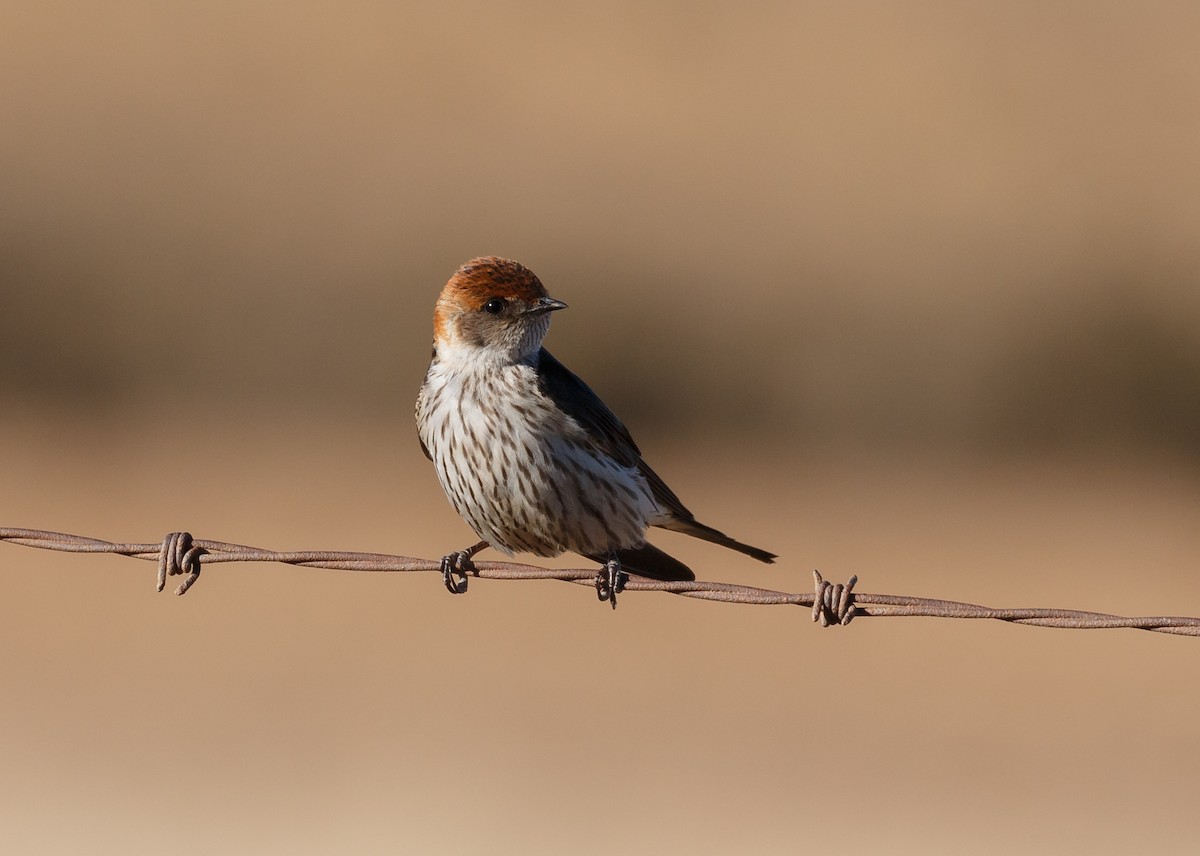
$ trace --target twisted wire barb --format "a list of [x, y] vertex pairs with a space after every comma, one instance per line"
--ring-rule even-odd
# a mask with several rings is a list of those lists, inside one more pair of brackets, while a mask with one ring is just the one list
[[[620, 591], [656, 591], [717, 602], [811, 607], [813, 620], [825, 626], [849, 623], [854, 617], [916, 616], [965, 619], [992, 619], [1018, 624], [1069, 629], [1100, 629], [1125, 628], [1200, 637], [1200, 618], [1173, 616], [1129, 617], [1084, 611], [1040, 608], [1000, 609], [940, 599], [855, 592], [856, 576], [844, 584], [831, 584], [814, 571], [814, 592], [792, 593], [729, 583], [701, 581], [660, 581], [626, 575]], [[117, 554], [158, 563], [157, 591], [163, 591], [167, 576], [184, 576], [175, 594], [183, 595], [197, 580], [203, 565], [230, 562], [274, 562], [321, 569], [378, 572], [442, 572], [440, 561], [376, 553], [320, 551], [281, 552], [211, 540], [194, 539], [186, 532], [171, 533], [160, 543], [120, 543], [56, 532], [0, 527], [0, 540], [25, 546], [64, 552]], [[511, 562], [472, 562], [468, 572], [477, 578], [496, 580], [558, 580], [592, 587], [596, 584], [596, 569], [553, 569]]]

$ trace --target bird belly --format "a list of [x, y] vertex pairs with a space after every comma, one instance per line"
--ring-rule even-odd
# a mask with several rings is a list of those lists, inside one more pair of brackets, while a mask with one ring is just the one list
[[470, 384], [450, 395], [435, 395], [423, 414], [417, 414], [422, 438], [433, 459], [441, 485], [454, 507], [482, 539], [506, 553], [525, 552], [549, 557], [568, 550], [584, 554], [602, 554], [618, 548], [641, 546], [648, 521], [659, 513], [643, 476], [635, 469], [624, 467], [589, 444], [579, 427], [539, 397], [493, 385], [486, 394], [475, 394]]

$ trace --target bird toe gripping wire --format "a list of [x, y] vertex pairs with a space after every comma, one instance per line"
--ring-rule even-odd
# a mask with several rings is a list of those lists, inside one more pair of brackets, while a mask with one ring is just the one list
[[157, 582], [157, 592], [163, 591], [168, 575], [186, 575], [176, 590], [176, 595], [184, 595], [198, 579], [201, 571], [200, 556], [206, 552], [202, 547], [193, 544], [192, 534], [186, 532], [175, 532], [167, 535], [163, 540], [159, 555]]
[[814, 570], [814, 598], [812, 619], [826, 628], [832, 624], [847, 625], [855, 615], [853, 588], [857, 582], [857, 576], [852, 576], [846, 584], [832, 584], [825, 580], [818, 571]]
[[617, 604], [617, 595], [624, 590], [627, 577], [617, 560], [613, 559], [607, 562], [597, 574], [595, 580], [595, 586], [598, 598], [602, 602], [608, 602], [614, 610]]
[[475, 570], [472, 561], [474, 555], [488, 546], [488, 542], [480, 542], [468, 548], [449, 554], [441, 559], [440, 567], [443, 583], [449, 592], [453, 594], [462, 594], [467, 591], [469, 574]]
[[468, 587], [468, 576], [467, 567], [470, 561], [465, 551], [461, 551], [444, 556], [440, 562], [440, 569], [444, 586], [451, 594], [462, 594], [466, 592]]

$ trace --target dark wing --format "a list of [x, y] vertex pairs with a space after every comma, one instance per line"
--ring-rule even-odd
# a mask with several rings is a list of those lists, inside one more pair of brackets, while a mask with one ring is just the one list
[[[541, 392], [578, 423], [597, 446], [613, 459], [624, 466], [636, 468], [645, 477], [657, 506], [667, 513], [666, 519], [655, 525], [709, 541], [743, 553], [763, 562], [772, 563], [776, 555], [736, 540], [713, 528], [699, 522], [657, 474], [642, 460], [640, 450], [623, 424], [588, 386], [543, 348], [539, 353], [536, 368]], [[689, 579], [690, 570], [670, 557], [646, 545], [645, 552], [637, 556], [630, 555], [631, 567], [637, 569], [639, 560], [647, 569], [642, 573], [661, 579]]]
[[693, 516], [660, 477], [642, 460], [640, 451], [628, 430], [596, 394], [579, 378], [543, 348], [539, 353], [536, 368], [541, 392], [582, 427], [594, 443], [610, 457], [622, 465], [638, 469], [646, 479], [656, 503], [666, 512], [690, 520]]
[[[416, 404], [416, 410], [419, 414], [426, 391], [426, 385], [428, 381], [429, 372], [437, 358], [436, 346], [432, 353], [430, 366], [427, 370], [426, 376], [418, 393]], [[426, 458], [433, 462], [431, 454], [421, 438], [418, 430], [418, 440], [422, 451]]]

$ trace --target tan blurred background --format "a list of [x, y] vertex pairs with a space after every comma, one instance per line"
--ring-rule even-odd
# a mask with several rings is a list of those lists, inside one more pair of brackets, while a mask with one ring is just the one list
[[[655, 539], [708, 578], [803, 590], [813, 566], [868, 591], [939, 596], [1003, 606], [1060, 606], [1142, 614], [1200, 614], [1200, 10], [1188, 3], [602, 4], [31, 3], [0, 9], [0, 431], [6, 452], [0, 523], [142, 542], [185, 527], [200, 536], [281, 549], [362, 549], [435, 557], [474, 540], [443, 499], [416, 442], [410, 407], [428, 358], [431, 303], [453, 268], [475, 254], [498, 253], [525, 261], [571, 309], [556, 316], [548, 345], [624, 416], [651, 460], [701, 518], [783, 556], [775, 569], [667, 534]], [[433, 576], [356, 575], [268, 566], [213, 566], [184, 600], [153, 594], [152, 565], [0, 546], [0, 846], [6, 852], [786, 853], [818, 846], [868, 853], [1129, 852], [1194, 842], [1200, 642], [1126, 631], [1084, 633], [918, 619], [867, 621], [819, 632], [801, 610], [717, 605], [629, 594], [614, 614], [571, 585], [479, 583], [452, 599]]]

